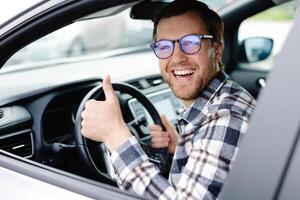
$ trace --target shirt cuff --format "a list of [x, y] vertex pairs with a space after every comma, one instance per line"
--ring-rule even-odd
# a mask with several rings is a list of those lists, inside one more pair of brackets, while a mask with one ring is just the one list
[[134, 136], [132, 136], [124, 143], [120, 146], [114, 151], [112, 152], [111, 156], [111, 160], [117, 173], [119, 177], [120, 181], [123, 181], [133, 170], [136, 167], [147, 160], [149, 159]]

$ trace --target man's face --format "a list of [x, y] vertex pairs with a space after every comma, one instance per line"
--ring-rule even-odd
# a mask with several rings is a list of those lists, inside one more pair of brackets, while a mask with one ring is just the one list
[[[217, 71], [217, 63], [221, 60], [222, 49], [221, 45], [214, 44], [210, 39], [201, 39], [201, 47], [200, 51], [192, 55], [187, 55], [180, 50], [178, 43], [175, 43], [174, 51], [172, 56], [166, 59], [159, 59], [160, 70], [163, 77], [169, 85], [173, 92], [178, 98], [182, 99], [185, 106], [190, 106], [194, 100], [198, 97], [201, 91], [215, 75]], [[161, 19], [158, 25], [156, 37], [157, 37], [157, 41], [163, 39], [177, 40], [186, 35], [191, 34], [210, 34], [207, 30], [206, 25], [200, 16], [193, 12], [187, 12], [187, 13], [177, 16]]]

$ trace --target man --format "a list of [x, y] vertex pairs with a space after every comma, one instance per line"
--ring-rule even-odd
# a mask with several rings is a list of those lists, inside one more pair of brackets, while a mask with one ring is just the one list
[[179, 127], [179, 135], [164, 116], [162, 120], [167, 129], [165, 133], [156, 125], [150, 126], [153, 146], [158, 148], [163, 147], [168, 147], [169, 153], [174, 154], [168, 181], [159, 174], [159, 170], [152, 164], [138, 143], [137, 139], [133, 137], [123, 120], [117, 98], [113, 91], [109, 77], [104, 78], [103, 87], [105, 92], [106, 100], [102, 101], [91, 100], [87, 102], [85, 110], [82, 114], [82, 134], [91, 139], [104, 142], [112, 154], [111, 159], [118, 175], [118, 183], [121, 188], [135, 192], [139, 194], [157, 199], [216, 199], [238, 151], [240, 139], [247, 129], [251, 112], [254, 108], [255, 100], [239, 85], [227, 79], [222, 69], [221, 59], [223, 50], [223, 24], [219, 16], [203, 3], [192, 0], [178, 0], [165, 7], [154, 21], [154, 42], [151, 46], [159, 60], [161, 74], [176, 96], [181, 99], [186, 108], [186, 110], [178, 121]]

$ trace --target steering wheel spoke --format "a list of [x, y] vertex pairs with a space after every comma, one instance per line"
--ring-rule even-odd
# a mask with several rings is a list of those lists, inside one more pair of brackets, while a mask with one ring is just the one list
[[138, 126], [142, 125], [147, 126], [148, 124], [145, 116], [141, 116], [137, 118], [136, 118], [126, 124], [129, 125], [134, 126]]
[[127, 123], [127, 125], [134, 136], [140, 140], [142, 137], [143, 139], [145, 135], [149, 135], [148, 123], [145, 116], [141, 116], [137, 118], [136, 118], [131, 121]]

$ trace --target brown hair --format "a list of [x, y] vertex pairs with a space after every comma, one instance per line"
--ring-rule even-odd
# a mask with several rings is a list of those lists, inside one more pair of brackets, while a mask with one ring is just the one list
[[214, 41], [218, 43], [222, 43], [223, 41], [224, 25], [222, 20], [218, 14], [214, 11], [209, 8], [205, 3], [194, 0], [175, 0], [164, 7], [160, 10], [158, 15], [154, 18], [154, 22], [153, 39], [156, 39], [157, 28], [158, 24], [161, 19], [179, 15], [192, 11], [198, 14], [204, 21], [206, 25], [207, 30], [213, 37], [213, 41]]

